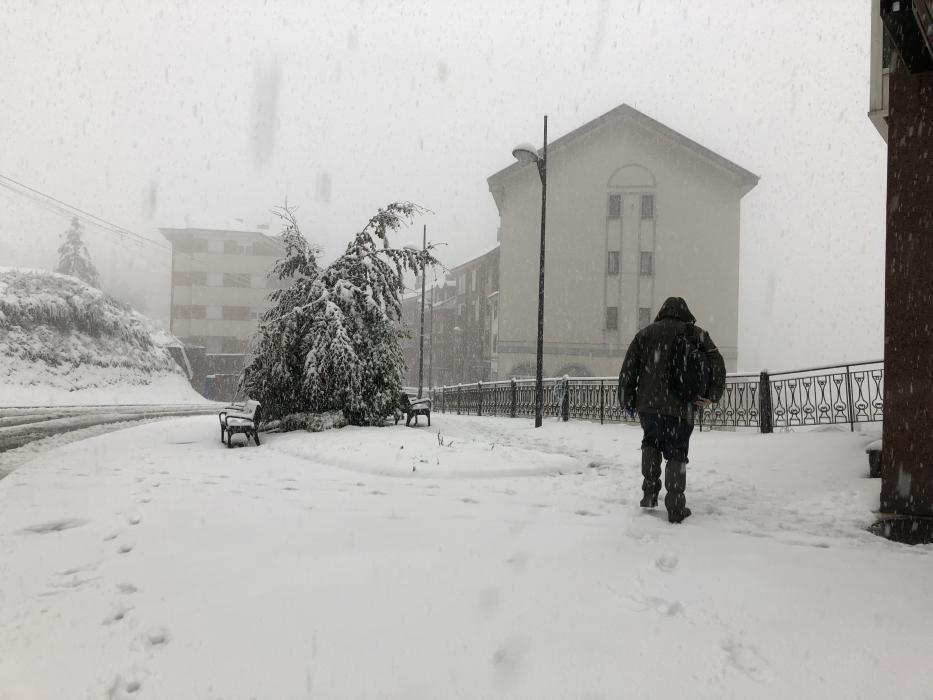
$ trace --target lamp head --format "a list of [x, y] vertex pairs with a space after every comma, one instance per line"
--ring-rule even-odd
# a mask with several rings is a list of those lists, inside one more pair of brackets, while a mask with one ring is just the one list
[[533, 144], [527, 143], [522, 143], [512, 149], [512, 154], [521, 164], [526, 165], [538, 161], [539, 157]]

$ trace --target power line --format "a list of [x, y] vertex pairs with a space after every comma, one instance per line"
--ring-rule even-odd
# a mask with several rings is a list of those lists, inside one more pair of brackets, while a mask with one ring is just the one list
[[[197, 262], [206, 268], [207, 262], [199, 256], [189, 253], [180, 252], [176, 253], [172, 247], [161, 244], [95, 215], [87, 212], [7, 176], [0, 174], [0, 186], [11, 192], [28, 198], [35, 203], [49, 211], [69, 217], [75, 216], [72, 212], [76, 212], [78, 218], [106, 232], [120, 235], [120, 242], [125, 244], [124, 236], [128, 236], [141, 244], [147, 244], [174, 255], [186, 255], [189, 261]], [[227, 276], [248, 286], [251, 286], [251, 275], [247, 273], [237, 273], [225, 272]], [[49, 200], [56, 207], [55, 211], [49, 208], [49, 203], [43, 200]], [[7, 183], [12, 183], [28, 192], [16, 189]], [[62, 207], [70, 213], [61, 211]]]
[[[128, 236], [143, 244], [147, 244], [164, 251], [171, 251], [170, 247], [166, 246], [88, 212], [69, 204], [7, 176], [0, 174], [0, 185], [10, 191], [27, 197], [38, 203], [36, 196], [40, 197], [75, 213], [86, 222], [110, 232], [121, 236]], [[32, 196], [14, 188], [9, 183], [29, 192]]]

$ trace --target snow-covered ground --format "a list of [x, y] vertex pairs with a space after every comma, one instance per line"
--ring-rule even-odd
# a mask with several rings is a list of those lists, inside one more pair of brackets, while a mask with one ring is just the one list
[[170, 420], [91, 438], [40, 455], [0, 482], [0, 699], [71, 698], [751, 698], [930, 698], [933, 690], [933, 548], [900, 546], [867, 534], [879, 482], [867, 479], [864, 446], [874, 436], [833, 430], [782, 434], [705, 433], [694, 436], [687, 494], [695, 515], [682, 525], [668, 525], [661, 511], [640, 510], [638, 428], [549, 421], [538, 431], [528, 421], [435, 414], [432, 429], [394, 427], [266, 436], [259, 448], [224, 449], [213, 417]]

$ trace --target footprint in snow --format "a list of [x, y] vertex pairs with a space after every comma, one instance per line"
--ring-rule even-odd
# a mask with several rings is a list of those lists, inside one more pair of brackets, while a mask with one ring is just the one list
[[167, 645], [170, 640], [169, 632], [163, 628], [160, 628], [149, 632], [145, 635], [146, 643], [152, 648], [161, 647]]
[[124, 680], [121, 676], [117, 676], [109, 688], [107, 694], [108, 700], [126, 700], [137, 697], [138, 693], [142, 689], [142, 684], [138, 681], [132, 680], [128, 681]]
[[130, 515], [127, 519], [128, 523], [133, 526], [140, 524], [141, 520], [141, 517], [137, 515]]
[[579, 516], [592, 517], [597, 517], [602, 514], [590, 511], [586, 509], [580, 509], [575, 511], [575, 514]]
[[667, 552], [658, 557], [655, 561], [655, 566], [661, 571], [667, 573], [673, 572], [677, 568], [679, 561], [677, 553]]
[[138, 592], [138, 589], [135, 585], [127, 583], [117, 584], [117, 589], [120, 593], [125, 595], [134, 593]]
[[118, 547], [117, 552], [120, 554], [125, 554], [130, 553], [133, 549], [133, 544], [123, 544]]
[[84, 519], [70, 518], [49, 521], [35, 524], [24, 528], [19, 531], [20, 534], [49, 534], [79, 527], [85, 525], [88, 521]]
[[479, 501], [472, 498], [463, 498], [462, 497], [461, 502], [468, 504], [477, 504], [481, 503]]
[[523, 661], [528, 649], [528, 643], [522, 639], [514, 638], [506, 641], [495, 650], [490, 659], [496, 679], [501, 685], [513, 685], [519, 678]]
[[517, 552], [507, 559], [507, 563], [519, 570], [525, 569], [530, 558], [530, 555], [526, 552]]
[[644, 597], [636, 597], [631, 598], [640, 605], [639, 611], [644, 612], [653, 611], [663, 616], [672, 617], [683, 613], [683, 607], [679, 601], [670, 601], [660, 598], [652, 596]]
[[724, 668], [732, 667], [742, 672], [754, 680], [761, 680], [767, 674], [767, 663], [755, 646], [740, 643], [732, 639], [727, 639], [721, 643], [720, 647], [726, 655]]
[[121, 621], [125, 618], [126, 614], [129, 610], [129, 608], [121, 608], [103, 620], [102, 625], [109, 626]]

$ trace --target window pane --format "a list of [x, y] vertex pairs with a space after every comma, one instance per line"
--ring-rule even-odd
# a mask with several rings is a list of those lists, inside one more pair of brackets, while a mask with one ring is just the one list
[[249, 274], [234, 273], [223, 273], [223, 287], [251, 287], [251, 282]]
[[618, 307], [607, 307], [606, 312], [606, 330], [618, 330]]
[[249, 314], [250, 310], [249, 307], [241, 306], [223, 306], [223, 320], [249, 320]]
[[608, 215], [610, 219], [617, 219], [621, 218], [621, 201], [622, 199], [620, 194], [611, 194], [609, 197], [609, 211]]
[[608, 256], [607, 271], [609, 275], [619, 275], [619, 251], [609, 251]]
[[653, 253], [649, 252], [642, 252], [640, 256], [640, 274], [643, 276], [651, 276], [654, 274], [653, 261]]
[[651, 324], [651, 308], [640, 307], [639, 310], [639, 330]]
[[654, 195], [649, 194], [647, 195], [642, 195], [641, 200], [641, 219], [654, 219], [655, 204]]

